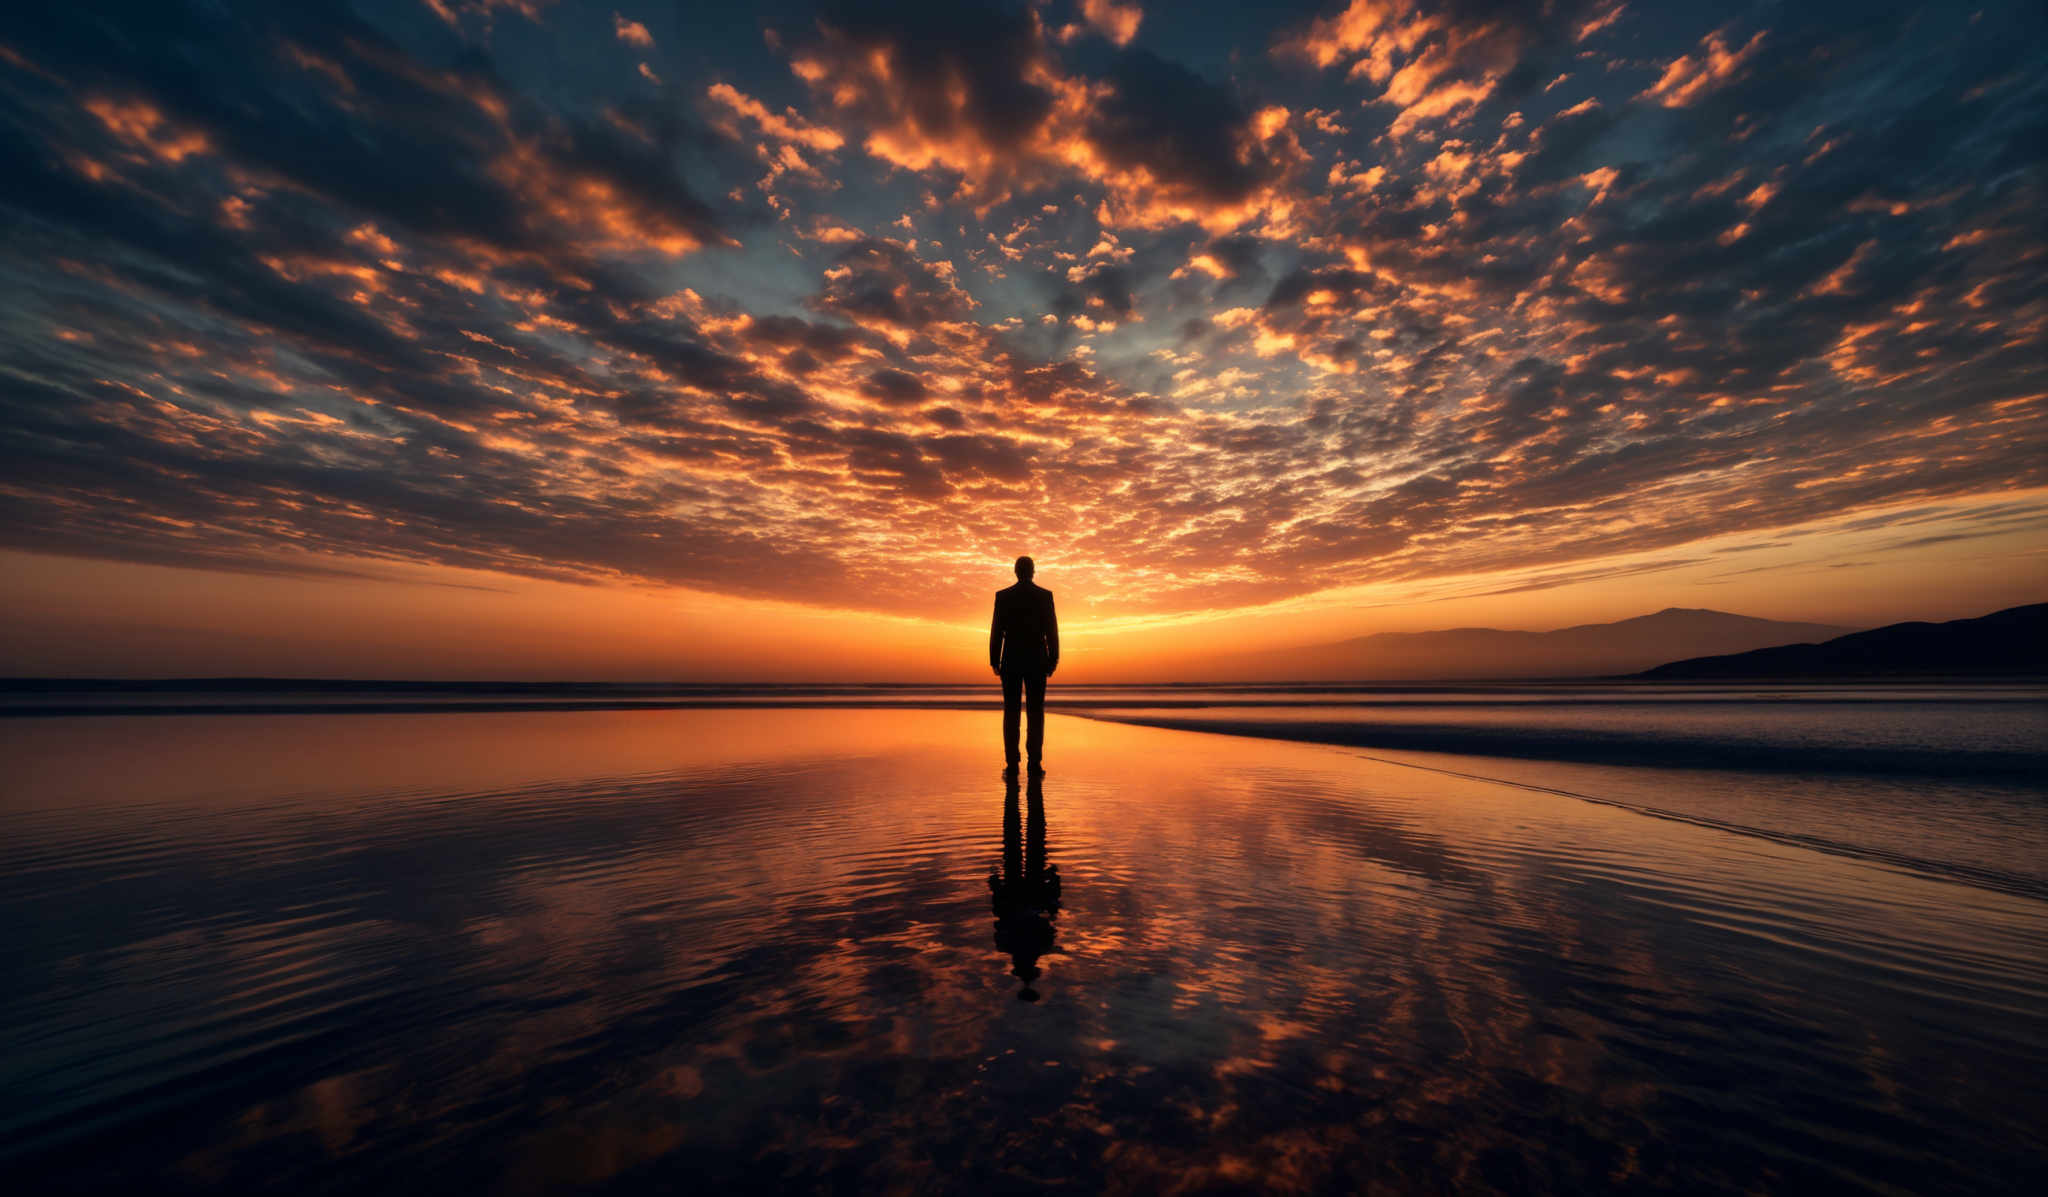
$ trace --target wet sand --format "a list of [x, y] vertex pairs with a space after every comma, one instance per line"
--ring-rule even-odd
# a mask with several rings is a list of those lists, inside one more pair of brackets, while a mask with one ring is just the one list
[[687, 1184], [879, 1189], [1070, 1186], [1096, 1190], [2024, 1190], [2048, 1168], [2048, 902], [1789, 842], [1315, 745], [1052, 717], [1043, 784], [1006, 787], [987, 712], [686, 710], [493, 714], [193, 716], [16, 720], [0, 726], [0, 897], [12, 983], [0, 1003], [0, 1162], [34, 1189], [630, 1191]]

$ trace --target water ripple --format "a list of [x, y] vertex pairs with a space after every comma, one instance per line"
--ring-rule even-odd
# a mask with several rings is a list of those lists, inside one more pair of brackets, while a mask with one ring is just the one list
[[[436, 716], [435, 757], [381, 753], [380, 739], [420, 731], [397, 715], [276, 723], [274, 757], [197, 752], [141, 789], [94, 772], [123, 729], [112, 717], [46, 727], [50, 757], [27, 762], [43, 788], [0, 805], [0, 897], [13, 983], [0, 1000], [0, 1159], [32, 1188], [193, 1190], [554, 1189], [921, 1187], [939, 1159], [951, 1187], [1204, 1188], [2017, 1190], [2048, 1161], [2034, 1133], [2048, 1102], [2048, 905], [2031, 891], [1661, 807], [1325, 748], [1055, 718], [1058, 773], [1012, 788], [989, 765], [987, 719], [969, 712], [643, 712]], [[246, 744], [216, 715], [181, 730]]]

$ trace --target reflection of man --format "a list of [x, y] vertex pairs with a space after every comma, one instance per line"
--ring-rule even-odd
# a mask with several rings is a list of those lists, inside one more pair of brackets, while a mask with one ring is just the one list
[[1026, 745], [1032, 772], [1042, 772], [1045, 679], [1056, 669], [1059, 655], [1058, 633], [1052, 593], [1033, 582], [1035, 567], [1031, 557], [1019, 557], [1014, 565], [1018, 583], [996, 593], [989, 643], [990, 666], [1002, 679], [1004, 702], [1003, 727], [1007, 767], [1014, 770], [1019, 762], [1018, 740], [1020, 704], [1028, 714]]
[[1018, 1000], [1035, 1002], [1040, 996], [1031, 984], [1042, 974], [1035, 961], [1054, 947], [1055, 936], [1053, 921], [1060, 909], [1061, 879], [1056, 866], [1045, 863], [1045, 813], [1040, 779], [1034, 774], [1028, 789], [1028, 836], [1021, 836], [1017, 809], [1018, 785], [1013, 774], [1005, 780], [1003, 868], [988, 876], [992, 910], [996, 918], [995, 944], [1012, 958], [1012, 974], [1022, 982]]

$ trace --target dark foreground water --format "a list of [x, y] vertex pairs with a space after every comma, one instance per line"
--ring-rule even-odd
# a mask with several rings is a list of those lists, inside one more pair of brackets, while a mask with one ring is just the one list
[[[1397, 763], [1350, 749], [1054, 717], [1044, 784], [1011, 789], [992, 766], [992, 715], [964, 710], [702, 710], [29, 718], [0, 721], [6, 776], [0, 802], [0, 1171], [13, 1191], [561, 1192], [688, 1189], [1243, 1191], [2038, 1191], [2048, 1161], [2048, 903], [2021, 886], [1856, 850], [1857, 832], [1816, 844], [1733, 820], [1669, 816], [1728, 804], [1726, 775], [1549, 761], [1644, 789], [1598, 801], [1458, 774], [1521, 768], [1440, 754]], [[1988, 825], [2038, 837], [2045, 813], [2009, 778]], [[1817, 797], [1856, 827], [1854, 779]], [[1951, 849], [1892, 844], [1900, 856], [1949, 861]], [[1923, 791], [1968, 806], [1948, 782], [1921, 777]]]

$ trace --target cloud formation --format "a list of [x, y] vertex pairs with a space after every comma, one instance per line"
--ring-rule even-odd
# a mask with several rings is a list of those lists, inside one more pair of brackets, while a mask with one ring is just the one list
[[[612, 6], [143, 6], [0, 17], [0, 266], [9, 294], [0, 331], [0, 506], [11, 547], [223, 568], [280, 570], [312, 553], [953, 615], [960, 571], [1028, 548], [1111, 611], [1186, 611], [1268, 601], [1348, 584], [1580, 562], [1853, 511], [2048, 484], [2044, 457], [2043, 29], [2030, 5], [1864, 19], [1795, 5], [1708, 27], [1621, 6], [1362, 1], [1223, 39], [1129, 4], [965, 6], [897, 0], [808, 10], [703, 60], [655, 56], [731, 32]], [[543, 33], [557, 49], [554, 71], [509, 47]]]

